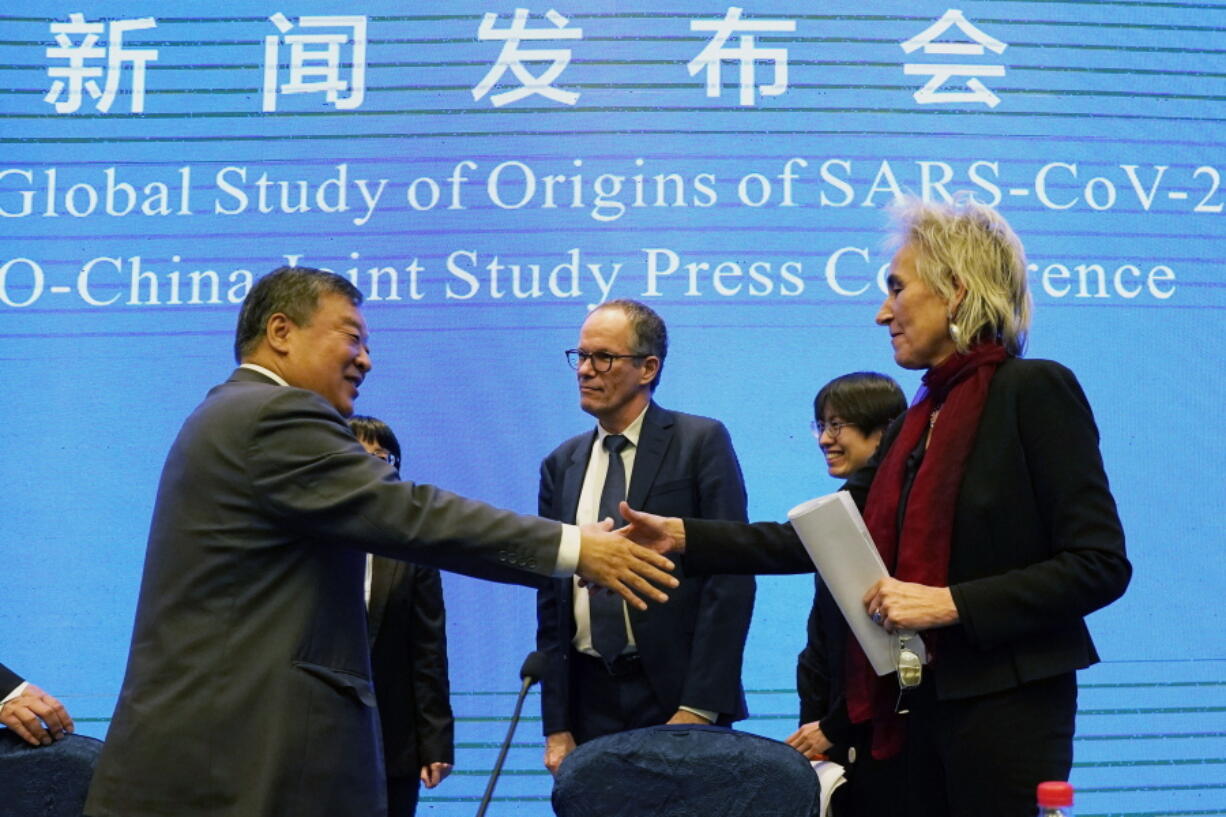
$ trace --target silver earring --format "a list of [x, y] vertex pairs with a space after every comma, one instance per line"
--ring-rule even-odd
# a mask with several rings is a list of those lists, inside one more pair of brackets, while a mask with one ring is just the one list
[[953, 312], [947, 313], [948, 331], [951, 338], [955, 344], [960, 344], [962, 339], [961, 336], [961, 328], [953, 321]]

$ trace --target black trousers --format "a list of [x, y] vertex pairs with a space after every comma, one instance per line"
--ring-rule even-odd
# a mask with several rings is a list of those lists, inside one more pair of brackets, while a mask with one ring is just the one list
[[389, 777], [387, 782], [388, 810], [389, 817], [413, 817], [418, 801], [420, 785], [420, 777], [414, 776], [412, 777]]
[[907, 740], [901, 755], [885, 760], [871, 759], [867, 728], [860, 733], [862, 741], [856, 748], [857, 761], [849, 771], [845, 807], [837, 817], [1034, 817], [1036, 784], [1048, 780], [1067, 780], [1071, 768], [1077, 692], [1075, 672], [996, 693], [953, 701], [937, 701], [930, 677], [917, 689], [908, 693]]
[[572, 650], [570, 657], [571, 673], [570, 699], [572, 733], [578, 745], [604, 735], [665, 723], [675, 712], [676, 708], [666, 711], [655, 694], [637, 656], [622, 656], [609, 669], [602, 660]]

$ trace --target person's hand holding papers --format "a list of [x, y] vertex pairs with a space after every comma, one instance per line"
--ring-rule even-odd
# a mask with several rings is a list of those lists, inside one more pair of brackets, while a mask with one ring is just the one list
[[865, 608], [869, 615], [889, 632], [904, 629], [922, 631], [954, 624], [960, 620], [950, 589], [946, 587], [933, 587], [886, 577], [874, 584], [864, 596]]

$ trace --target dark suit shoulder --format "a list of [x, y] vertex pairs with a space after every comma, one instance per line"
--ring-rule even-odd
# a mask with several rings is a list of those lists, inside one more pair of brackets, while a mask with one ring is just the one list
[[563, 456], [568, 456], [581, 446], [590, 444], [593, 438], [594, 431], [590, 429], [589, 430], [579, 433], [569, 438], [560, 444], [544, 458], [550, 460]]
[[[1093, 427], [1092, 409], [1080, 383], [1072, 371], [1061, 364], [1050, 360], [1011, 358], [1002, 363], [992, 380], [988, 398], [994, 405], [993, 412], [1009, 405], [1008, 411], [1043, 422], [1048, 422], [1054, 417], [1079, 416]], [[1092, 436], [1098, 437], [1095, 429]]]
[[273, 382], [256, 372], [240, 368], [226, 381], [212, 388], [200, 408], [216, 405], [254, 410], [267, 407], [288, 408], [300, 406], [314, 413], [322, 413], [342, 424], [346, 421], [323, 397], [312, 391], [292, 386], [284, 386]]
[[256, 379], [236, 377], [211, 389], [206, 398], [185, 421], [175, 445], [178, 453], [171, 457], [193, 456], [196, 463], [210, 463], [221, 451], [228, 462], [237, 453], [248, 476], [255, 477], [261, 464], [275, 472], [282, 471], [296, 461], [310, 460], [320, 462], [329, 455], [341, 452], [357, 454], [362, 452], [345, 420], [330, 403], [313, 391], [271, 383], [259, 375], [240, 368], [236, 375], [253, 374]]
[[654, 408], [658, 409], [660, 419], [673, 424], [683, 431], [700, 432], [708, 432], [713, 430], [726, 428], [722, 422], [714, 418], [665, 409], [653, 404]]
[[555, 474], [566, 467], [580, 452], [587, 452], [594, 437], [594, 431], [589, 430], [568, 438], [541, 460], [541, 468], [543, 476], [546, 472]]
[[1071, 370], [1059, 362], [1043, 359], [1009, 358], [1000, 365], [992, 381], [993, 387], [1035, 388], [1045, 386], [1077, 384], [1077, 378]]

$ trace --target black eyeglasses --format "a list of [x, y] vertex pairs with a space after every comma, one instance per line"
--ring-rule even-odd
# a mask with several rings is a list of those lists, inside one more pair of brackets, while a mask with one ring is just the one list
[[590, 362], [594, 370], [599, 373], [609, 372], [615, 361], [619, 359], [643, 359], [650, 355], [640, 354], [615, 354], [601, 351], [589, 353], [578, 349], [569, 349], [564, 352], [568, 362], [572, 369], [578, 370], [584, 361]]
[[837, 421], [832, 421], [828, 423], [814, 420], [809, 423], [814, 437], [819, 439], [825, 431], [829, 431], [831, 437], [837, 439], [844, 428], [850, 426], [856, 426], [857, 424], [849, 422]]

